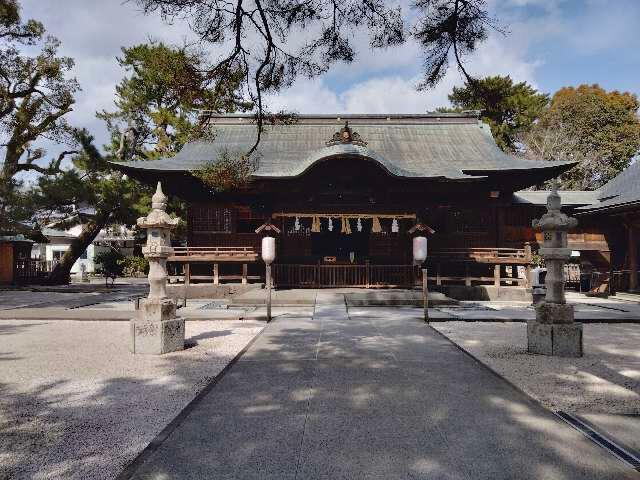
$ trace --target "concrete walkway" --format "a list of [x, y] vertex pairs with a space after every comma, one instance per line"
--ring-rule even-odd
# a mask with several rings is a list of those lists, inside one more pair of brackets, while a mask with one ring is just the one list
[[147, 479], [469, 479], [615, 479], [640, 478], [634, 472], [486, 369], [419, 320], [399, 320], [387, 316], [350, 318], [342, 296], [319, 293], [313, 318], [282, 318], [274, 321], [219, 382], [201, 398], [155, 450], [145, 453], [124, 478]]

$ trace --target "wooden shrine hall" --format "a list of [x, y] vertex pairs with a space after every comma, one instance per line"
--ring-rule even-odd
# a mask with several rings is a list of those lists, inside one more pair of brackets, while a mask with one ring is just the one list
[[435, 285], [459, 285], [524, 286], [537, 238], [530, 221], [541, 214], [545, 203], [530, 201], [516, 192], [557, 176], [572, 167], [572, 162], [535, 162], [504, 154], [495, 144], [488, 126], [479, 121], [475, 114], [439, 114], [395, 115], [301, 115], [294, 124], [267, 125], [257, 150], [258, 166], [249, 184], [235, 191], [213, 192], [191, 173], [229, 153], [243, 154], [253, 145], [257, 131], [251, 115], [215, 115], [212, 121], [213, 139], [189, 142], [175, 157], [152, 161], [120, 163], [116, 167], [133, 178], [149, 183], [161, 181], [165, 192], [188, 201], [187, 244], [178, 247], [170, 261], [180, 265], [187, 281], [253, 281], [263, 279], [264, 266], [259, 259], [260, 240], [265, 234], [276, 236], [278, 248], [273, 277], [277, 287], [385, 287], [414, 285], [421, 270], [412, 264], [411, 237], [419, 233], [429, 236], [429, 281]]

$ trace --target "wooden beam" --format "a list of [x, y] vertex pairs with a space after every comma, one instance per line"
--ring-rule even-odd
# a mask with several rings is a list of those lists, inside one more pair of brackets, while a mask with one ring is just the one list
[[632, 223], [627, 224], [628, 236], [628, 255], [630, 271], [629, 284], [629, 289], [632, 291], [638, 291], [638, 261], [637, 254], [638, 248], [636, 234], [636, 226]]

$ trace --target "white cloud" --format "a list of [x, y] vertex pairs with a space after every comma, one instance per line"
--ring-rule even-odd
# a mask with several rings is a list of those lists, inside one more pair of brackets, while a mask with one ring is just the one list
[[[364, 80], [352, 82], [343, 91], [338, 92], [328, 86], [330, 81], [340, 77], [336, 70], [331, 71], [327, 78], [299, 81], [292, 87], [269, 99], [269, 107], [274, 110], [287, 109], [302, 113], [419, 113], [429, 111], [449, 104], [447, 96], [451, 93], [453, 87], [464, 83], [462, 77], [453, 64], [442, 80], [435, 88], [420, 92], [415, 88], [421, 78], [419, 52], [415, 51], [403, 62], [396, 63], [396, 70], [405, 71], [405, 75], [395, 74], [383, 71]], [[516, 81], [526, 81], [536, 87], [535, 72], [542, 62], [526, 60], [527, 41], [507, 42], [496, 33], [489, 38], [477, 51], [467, 64], [468, 70], [477, 76], [498, 75], [510, 75]], [[366, 50], [352, 66], [357, 71], [366, 71], [361, 64], [371, 66], [377, 62], [370, 57], [377, 55]]]

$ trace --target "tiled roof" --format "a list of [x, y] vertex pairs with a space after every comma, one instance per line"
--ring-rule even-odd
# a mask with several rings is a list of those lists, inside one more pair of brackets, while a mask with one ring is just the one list
[[[330, 115], [300, 116], [295, 124], [267, 126], [258, 148], [259, 167], [255, 177], [293, 177], [302, 174], [317, 161], [336, 156], [358, 156], [374, 160], [393, 175], [407, 177], [461, 179], [481, 177], [492, 172], [549, 169], [565, 166], [566, 171], [572, 162], [539, 162], [519, 159], [504, 153], [496, 145], [487, 126], [478, 121], [475, 116], [444, 114], [418, 115]], [[255, 142], [256, 128], [250, 117], [239, 115], [218, 116], [214, 120], [214, 140], [187, 143], [175, 157], [153, 161], [141, 161], [122, 164], [123, 170], [132, 169], [163, 171], [193, 171], [217, 160], [223, 151], [245, 153]], [[347, 119], [352, 130], [360, 135], [366, 146], [349, 143], [327, 146], [334, 134], [344, 126]]]
[[597, 199], [593, 204], [584, 209], [595, 210], [617, 208], [634, 205], [640, 206], [640, 161], [636, 161], [602, 187], [598, 192]]
[[[599, 192], [595, 191], [580, 191], [560, 190], [559, 193], [563, 205], [572, 206], [583, 206], [592, 204], [596, 201]], [[522, 191], [514, 192], [513, 197], [513, 202], [517, 204], [527, 204], [541, 206], [545, 206], [550, 192], [549, 190], [539, 190], [537, 191]]]
[[42, 230], [42, 234], [46, 237], [52, 237], [71, 238], [75, 238], [75, 236], [74, 235], [62, 230], [51, 228], [43, 228]]

